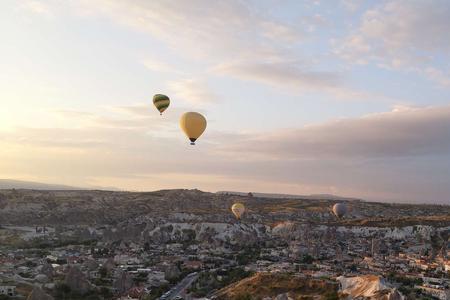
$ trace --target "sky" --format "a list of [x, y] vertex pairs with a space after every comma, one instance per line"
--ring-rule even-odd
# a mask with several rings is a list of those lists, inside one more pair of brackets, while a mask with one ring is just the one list
[[[445, 0], [364, 1], [350, 0], [312, 1], [220, 0], [158, 1], [84, 0], [73, 1], [1, 0], [0, 8], [0, 177], [86, 187], [112, 187], [125, 190], [144, 191], [171, 188], [196, 188], [207, 191], [244, 191], [301, 194], [333, 194], [377, 201], [450, 204], [450, 2]], [[199, 111], [208, 119], [208, 128], [195, 147], [191, 146], [178, 125], [179, 116], [185, 111]], [[152, 95], [162, 93], [171, 97], [171, 105], [162, 118], [152, 105]]]

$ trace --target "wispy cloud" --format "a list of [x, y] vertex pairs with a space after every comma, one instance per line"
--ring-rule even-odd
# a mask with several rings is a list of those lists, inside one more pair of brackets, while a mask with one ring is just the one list
[[328, 94], [334, 99], [342, 100], [373, 101], [391, 102], [394, 100], [382, 95], [355, 89], [346, 83], [341, 74], [337, 72], [323, 71], [315, 71], [299, 62], [295, 61], [253, 62], [242, 62], [224, 63], [213, 68], [211, 71], [217, 74], [226, 75], [244, 80], [249, 80], [276, 87], [295, 94], [302, 92], [318, 92]]
[[449, 87], [450, 87], [450, 72], [445, 72], [441, 70], [437, 69], [433, 67], [429, 67], [425, 69], [425, 72], [429, 79], [437, 83], [442, 86]]
[[[318, 58], [299, 51], [296, 46], [308, 39], [308, 31], [313, 31], [328, 24], [328, 20], [322, 15], [317, 13], [309, 17], [303, 17], [300, 23], [289, 22], [266, 13], [245, 2], [237, 1], [221, 1], [213, 2], [202, 0], [197, 0], [192, 3], [180, 3], [176, 1], [153, 2], [135, 1], [125, 3], [113, 0], [82, 1], [91, 12], [109, 17], [116, 22], [147, 33], [152, 37], [162, 42], [181, 57], [190, 59], [196, 64], [194, 78], [204, 76], [211, 69], [221, 74], [244, 80], [250, 80], [282, 88], [288, 86], [296, 91], [302, 90], [315, 91], [320, 93], [325, 92], [333, 98], [346, 99], [360, 99], [377, 98], [364, 91], [356, 90], [343, 80], [344, 74], [330, 69], [316, 68], [309, 62], [318, 60]], [[170, 82], [170, 87], [189, 101], [198, 103], [213, 96], [211, 91], [205, 92], [205, 81], [201, 82], [197, 79], [189, 80], [178, 80]], [[181, 71], [158, 59], [151, 57], [142, 61], [146, 67], [154, 71], [182, 75]], [[199, 95], [193, 95], [194, 84], [201, 90]], [[216, 67], [218, 61], [223, 62]]]
[[[274, 19], [268, 19], [250, 6], [240, 1], [218, 1], [212, 2], [204, 0], [197, 0], [193, 2], [165, 1], [161, 2], [145, 1], [133, 1], [129, 2], [98, 0], [96, 1], [85, 1], [83, 5], [93, 12], [109, 16], [114, 20], [120, 23], [149, 33], [153, 36], [163, 41], [175, 49], [183, 49], [184, 54], [207, 58], [229, 57], [245, 55], [249, 56], [264, 52], [269, 48], [275, 51], [273, 47], [264, 41], [264, 39], [285, 41], [287, 39], [292, 41], [298, 36], [297, 31], [290, 26]], [[225, 19], [227, 26], [222, 26]]]
[[364, 2], [361, 0], [341, 0], [341, 5], [342, 5], [348, 10], [352, 12], [356, 11], [361, 5]]
[[116, 112], [127, 114], [133, 116], [144, 117], [148, 117], [152, 115], [151, 106], [152, 105], [149, 100], [149, 103], [146, 104], [142, 103], [132, 105], [116, 106], [108, 107], [108, 110], [109, 109]]
[[177, 69], [177, 67], [171, 65], [162, 60], [155, 57], [146, 57], [146, 58], [142, 60], [142, 64], [148, 69], [152, 71], [161, 72], [172, 73], [179, 74], [183, 74], [182, 72]]
[[250, 62], [239, 62], [237, 63], [223, 64], [216, 67], [214, 70], [219, 73], [226, 74], [240, 78], [253, 80], [268, 84], [286, 87], [286, 86], [297, 89], [314, 89], [327, 87], [336, 87], [340, 80], [337, 74], [329, 72], [322, 72], [306, 71], [298, 66], [295, 62], [254, 63]]
[[[336, 53], [349, 61], [364, 64], [374, 62], [380, 66], [402, 70], [413, 71], [428, 74], [425, 69], [440, 58], [444, 57], [449, 60], [450, 46], [450, 34], [448, 29], [450, 25], [450, 2], [443, 0], [439, 0], [432, 3], [425, 1], [412, 1], [394, 0], [377, 6], [365, 12], [357, 29], [343, 40], [336, 49]], [[431, 76], [437, 79], [437, 83], [442, 83], [440, 76]]]
[[289, 26], [278, 22], [270, 21], [261, 21], [260, 26], [262, 31], [262, 35], [277, 42], [283, 41], [285, 42], [294, 43], [302, 40], [305, 36], [302, 32], [300, 28], [295, 28], [293, 25]]
[[218, 100], [218, 96], [210, 89], [206, 81], [202, 79], [187, 79], [183, 80], [175, 81], [169, 83], [169, 87], [177, 97], [183, 101], [193, 104], [208, 104], [216, 102]]
[[22, 1], [19, 7], [24, 10], [40, 15], [47, 17], [54, 17], [54, 13], [50, 5], [49, 6], [46, 2], [35, 0], [25, 0], [27, 1]]

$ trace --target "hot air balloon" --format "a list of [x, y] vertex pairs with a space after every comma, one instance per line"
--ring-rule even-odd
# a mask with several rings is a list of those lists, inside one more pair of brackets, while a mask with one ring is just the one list
[[207, 122], [204, 116], [196, 112], [186, 112], [181, 116], [180, 121], [180, 127], [184, 132], [191, 142], [191, 145], [195, 145], [195, 141], [200, 137], [205, 130], [207, 125]]
[[167, 109], [170, 104], [170, 100], [168, 96], [161, 94], [157, 94], [153, 96], [153, 103], [160, 113], [160, 115]]
[[232, 205], [231, 209], [233, 213], [239, 221], [241, 218], [245, 211], [245, 206], [241, 203], [236, 203]]
[[334, 205], [332, 209], [333, 213], [340, 219], [347, 213], [347, 207], [345, 203], [338, 203]]

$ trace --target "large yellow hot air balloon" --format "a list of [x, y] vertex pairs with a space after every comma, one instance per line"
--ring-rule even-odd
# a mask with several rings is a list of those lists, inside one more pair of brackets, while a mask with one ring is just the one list
[[233, 213], [236, 217], [237, 219], [241, 219], [241, 218], [245, 211], [245, 206], [241, 203], [236, 203], [232, 205], [231, 209]]
[[180, 127], [184, 132], [191, 142], [191, 145], [195, 145], [195, 141], [200, 137], [205, 130], [207, 125], [207, 122], [204, 116], [196, 112], [186, 112], [181, 116], [180, 121]]
[[161, 115], [167, 109], [170, 104], [170, 100], [168, 96], [161, 94], [155, 94], [153, 98], [153, 103], [156, 108], [157, 108]]

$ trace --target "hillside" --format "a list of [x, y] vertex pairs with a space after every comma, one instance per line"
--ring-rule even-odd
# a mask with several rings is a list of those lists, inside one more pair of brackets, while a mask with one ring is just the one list
[[230, 213], [230, 206], [237, 201], [244, 203], [247, 211], [242, 222], [247, 223], [262, 223], [272, 227], [279, 222], [288, 220], [298, 223], [309, 223], [354, 226], [370, 226], [375, 227], [409, 225], [419, 225], [450, 226], [450, 206], [434, 205], [412, 205], [379, 203], [359, 201], [353, 202], [348, 202], [350, 213], [342, 220], [337, 220], [331, 213], [330, 209], [336, 201], [324, 199], [287, 199], [248, 197], [204, 192], [197, 190], [166, 190], [142, 193], [134, 192], [126, 192], [79, 190], [60, 190], [56, 191], [38, 190], [0, 190], [0, 224], [15, 224], [26, 225], [45, 224], [49, 225], [104, 224], [114, 224], [142, 216], [158, 218], [165, 218], [177, 213], [186, 214], [199, 221], [208, 222], [231, 222], [235, 219]]
[[[265, 198], [288, 199], [310, 199], [321, 200], [328, 199], [326, 200], [345, 201], [361, 201], [361, 199], [347, 197], [343, 197], [329, 194], [323, 194], [301, 195], [284, 194], [274, 193], [264, 193], [252, 192], [253, 197]], [[241, 196], [246, 196], [249, 194], [244, 192], [228, 191], [219, 191], [218, 194], [225, 194]]]
[[350, 277], [343, 277], [343, 276], [336, 278], [340, 283], [342, 289], [342, 293], [349, 296], [353, 299], [358, 298], [378, 300], [383, 300], [387, 299], [392, 300], [403, 300], [404, 298], [398, 290], [384, 280], [382, 277], [374, 275], [362, 275], [364, 276]]
[[258, 273], [255, 275], [244, 279], [236, 283], [230, 285], [220, 290], [214, 294], [219, 300], [232, 299], [250, 299], [255, 300], [271, 298], [269, 299], [287, 299], [288, 296], [291, 299], [305, 299], [305, 297], [319, 299], [337, 299], [337, 294], [338, 286], [336, 283], [317, 279], [308, 279], [287, 274], [269, 273]]

